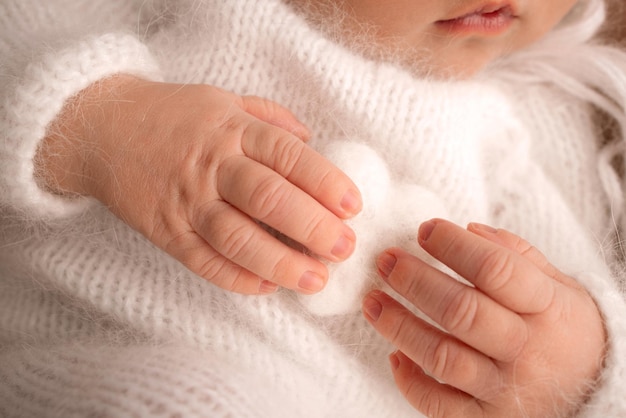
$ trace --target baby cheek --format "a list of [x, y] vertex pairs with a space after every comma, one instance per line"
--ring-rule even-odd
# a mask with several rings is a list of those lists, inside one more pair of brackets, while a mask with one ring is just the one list
[[532, 0], [527, 6], [527, 12], [523, 14], [519, 17], [520, 25], [520, 29], [515, 40], [513, 50], [517, 50], [527, 46], [537, 41], [543, 37], [558, 25], [568, 14], [578, 2], [577, 0], [554, 0], [550, 1], [538, 0]]

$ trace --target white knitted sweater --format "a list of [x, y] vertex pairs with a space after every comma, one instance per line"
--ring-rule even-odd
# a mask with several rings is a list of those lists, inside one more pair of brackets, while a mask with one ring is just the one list
[[[0, 4], [0, 390], [0, 417], [164, 416], [169, 417], [388, 417], [419, 416], [396, 391], [385, 357], [392, 350], [364, 321], [359, 311], [361, 294], [376, 283], [372, 259], [381, 249], [396, 244], [419, 254], [415, 239], [418, 223], [433, 215], [459, 222], [478, 221], [513, 230], [539, 247], [559, 268], [579, 279], [593, 294], [605, 316], [609, 338], [608, 355], [600, 384], [580, 416], [626, 417], [626, 305], [600, 255], [611, 234], [610, 203], [603, 192], [597, 170], [597, 147], [589, 107], [544, 84], [529, 85], [521, 91], [496, 81], [432, 82], [417, 79], [390, 65], [367, 61], [326, 40], [278, 0], [88, 0], [3, 0]], [[315, 133], [311, 144], [343, 168], [363, 190], [365, 211], [351, 222], [359, 241], [355, 255], [345, 263], [331, 267], [330, 287], [319, 295], [305, 298], [285, 290], [268, 297], [247, 297], [223, 291], [196, 277], [90, 199], [63, 199], [40, 190], [33, 179], [33, 156], [39, 141], [66, 99], [94, 81], [118, 71], [173, 82], [209, 83], [243, 94], [253, 94], [272, 99], [291, 109]]]

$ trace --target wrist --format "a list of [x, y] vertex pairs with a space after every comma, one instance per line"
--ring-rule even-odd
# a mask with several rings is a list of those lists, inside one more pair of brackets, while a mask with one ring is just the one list
[[102, 171], [96, 167], [105, 161], [108, 146], [116, 137], [111, 119], [116, 112], [117, 103], [128, 89], [142, 80], [129, 75], [120, 74], [99, 81], [82, 90], [68, 101], [54, 121], [48, 126], [46, 135], [39, 146], [34, 159], [36, 181], [40, 187], [54, 194], [70, 196], [91, 196], [101, 199], [99, 191], [103, 179], [96, 174]]

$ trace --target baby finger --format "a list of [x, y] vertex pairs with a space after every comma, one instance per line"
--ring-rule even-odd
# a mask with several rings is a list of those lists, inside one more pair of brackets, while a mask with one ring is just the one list
[[264, 279], [288, 288], [297, 290], [304, 293], [315, 293], [324, 287], [328, 277], [327, 269], [322, 263], [282, 243], [249, 217], [227, 203], [220, 201], [213, 204], [204, 211], [201, 216], [195, 217], [193, 225], [206, 242], [225, 258], [258, 276]]
[[342, 219], [349, 218], [357, 214], [362, 209], [362, 199], [359, 191], [355, 184], [344, 173], [302, 141], [280, 129], [274, 127], [270, 128], [260, 121], [250, 122], [242, 138], [241, 147], [246, 156], [274, 171], [317, 201], [331, 212]]
[[385, 251], [378, 260], [382, 276], [387, 283], [422, 312], [452, 335], [470, 346], [492, 358], [502, 361], [509, 361], [518, 355], [528, 338], [528, 328], [521, 317], [474, 288], [466, 285], [415, 257], [399, 249]]
[[192, 231], [179, 235], [168, 244], [164, 249], [192, 271], [220, 288], [237, 293], [254, 295], [259, 294], [268, 294], [274, 292], [278, 287], [275, 283], [265, 280], [225, 258], [208, 245], [206, 241]]
[[445, 220], [435, 219], [422, 224], [419, 230], [418, 241], [427, 252], [473, 284], [492, 299], [515, 312], [522, 314], [543, 312], [551, 303], [555, 294], [555, 282], [541, 271], [537, 266], [517, 252], [482, 237]]
[[457, 417], [485, 417], [481, 401], [453, 387], [439, 382], [427, 374], [407, 356], [400, 351], [391, 355], [389, 359], [392, 367], [395, 382], [402, 393], [412, 406], [429, 418]]
[[496, 229], [486, 225], [471, 222], [468, 226], [468, 230], [482, 237], [501, 245], [518, 253], [531, 262], [547, 276], [552, 278], [564, 284], [574, 287], [580, 287], [580, 285], [572, 278], [564, 274], [553, 265], [549, 261], [541, 251], [522, 238], [504, 229]]
[[492, 359], [468, 346], [450, 335], [436, 328], [417, 317], [392, 298], [380, 291], [373, 291], [364, 299], [363, 306], [364, 315], [379, 333], [424, 369], [429, 375], [474, 397], [481, 399], [489, 399], [497, 395], [503, 380], [497, 366]]
[[222, 165], [218, 180], [218, 192], [222, 198], [252, 218], [257, 219], [300, 243], [316, 254], [332, 261], [340, 261], [346, 259], [354, 250], [356, 238], [354, 232], [336, 216], [303, 191], [272, 170], [244, 156], [229, 157]]

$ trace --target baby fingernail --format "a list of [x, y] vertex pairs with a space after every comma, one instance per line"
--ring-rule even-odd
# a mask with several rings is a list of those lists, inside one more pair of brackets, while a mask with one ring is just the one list
[[298, 287], [302, 290], [308, 293], [315, 293], [319, 291], [324, 287], [325, 283], [324, 279], [316, 273], [310, 271], [306, 271], [301, 277], [298, 283]]
[[427, 241], [430, 236], [436, 225], [436, 221], [432, 220], [424, 222], [420, 225], [418, 233], [418, 240], [420, 244], [425, 243], [423, 242]]
[[397, 262], [397, 258], [393, 254], [385, 252], [378, 257], [377, 261], [377, 265], [379, 273], [382, 277], [386, 279], [390, 275], [394, 268]]
[[336, 242], [332, 250], [331, 249], [331, 254], [339, 259], [344, 259], [348, 257], [353, 251], [356, 239], [354, 233], [351, 229], [347, 228], [345, 232], [340, 237]]
[[382, 312], [383, 307], [381, 303], [372, 297], [367, 297], [363, 303], [363, 310], [365, 314], [371, 321], [376, 322], [379, 318]]
[[353, 190], [348, 190], [343, 197], [340, 203], [341, 208], [349, 215], [353, 215], [361, 211], [362, 204], [362, 200], [360, 195], [357, 191]]

